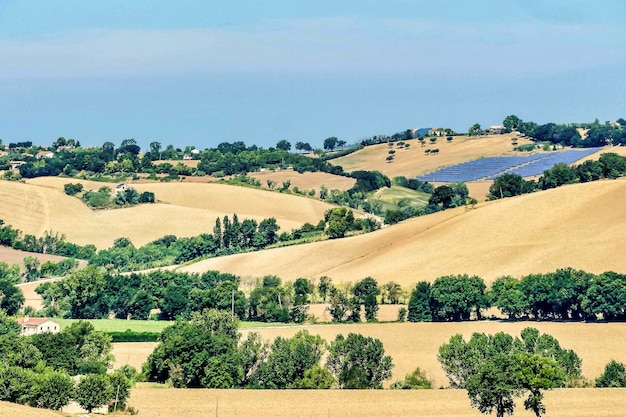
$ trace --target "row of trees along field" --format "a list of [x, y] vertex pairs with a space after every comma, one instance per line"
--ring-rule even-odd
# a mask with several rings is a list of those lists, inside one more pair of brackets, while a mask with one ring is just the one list
[[[278, 337], [270, 344], [263, 341], [258, 333], [251, 332], [243, 342], [237, 326], [228, 313], [215, 310], [205, 310], [201, 312], [194, 312], [189, 321], [179, 321], [164, 330], [159, 343], [144, 366], [144, 372], [148, 379], [160, 382], [168, 381], [176, 387], [291, 389], [327, 389], [331, 388], [360, 389], [382, 388], [382, 383], [391, 377], [392, 359], [386, 355], [381, 340], [351, 333], [346, 337], [339, 335], [329, 345], [319, 336], [313, 336], [303, 329], [291, 338]], [[320, 363], [326, 349], [328, 353], [324, 367]]]
[[[279, 233], [280, 227], [272, 216], [259, 222], [250, 218], [240, 221], [236, 213], [231, 217], [216, 218], [212, 233], [204, 233], [197, 236], [179, 238], [173, 235], [167, 235], [138, 248], [133, 245], [130, 239], [122, 237], [115, 240], [112, 247], [97, 251], [94, 245], [81, 246], [67, 242], [65, 236], [57, 233], [47, 232], [40, 239], [28, 234], [22, 237], [21, 232], [0, 220], [0, 245], [30, 252], [51, 254], [88, 260], [91, 265], [103, 266], [110, 271], [131, 271], [182, 263], [201, 258], [226, 255], [254, 250], [259, 250], [274, 244], [293, 244], [310, 239], [320, 239], [326, 236], [331, 239], [344, 237], [349, 233], [361, 233], [376, 230], [380, 227], [379, 222], [371, 217], [356, 219], [352, 210], [342, 207], [327, 210], [322, 219], [315, 226], [307, 222], [301, 227], [290, 232]], [[53, 264], [48, 264], [46, 268], [37, 269], [37, 262], [29, 262], [27, 280], [32, 281], [50, 272]], [[66, 261], [74, 266], [76, 261]], [[57, 267], [53, 272], [58, 272], [61, 267]]]
[[[273, 322], [302, 322], [308, 319], [308, 306], [314, 299], [328, 303], [328, 310], [334, 322], [360, 322], [363, 309], [366, 321], [376, 321], [380, 302], [398, 305], [405, 293], [399, 284], [392, 282], [379, 286], [375, 278], [367, 277], [353, 284], [341, 288], [334, 285], [329, 277], [321, 277], [316, 286], [312, 281], [302, 278], [286, 283], [276, 276], [266, 276], [255, 282], [247, 282], [248, 289], [245, 293], [241, 288], [241, 279], [235, 275], [210, 271], [200, 275], [165, 271], [153, 271], [145, 274], [115, 275], [106, 274], [101, 268], [90, 266], [74, 272], [61, 281], [43, 283], [36, 290], [43, 298], [45, 309], [38, 314], [68, 318], [85, 319], [105, 318], [114, 315], [119, 318], [147, 319], [152, 309], [160, 309], [158, 318], [168, 320], [190, 317], [192, 313], [211, 308], [226, 311], [243, 320]], [[626, 312], [623, 301], [626, 297], [626, 275], [608, 271], [598, 275], [568, 268], [545, 274], [530, 274], [520, 279], [506, 276], [496, 279], [489, 290], [479, 276], [453, 275], [437, 278], [433, 283], [419, 282], [410, 294], [407, 308], [400, 308], [399, 321], [458, 321], [482, 318], [482, 310], [494, 306], [510, 319], [545, 320], [622, 320], [626, 318]], [[23, 298], [4, 297], [0, 306], [16, 313], [23, 303]], [[6, 294], [11, 294], [11, 282], [7, 281]]]
[[521, 318], [539, 320], [553, 319], [566, 320], [623, 320], [626, 316], [626, 311], [623, 301], [626, 296], [626, 275], [608, 271], [598, 275], [570, 268], [558, 270], [552, 273], [527, 275], [520, 279], [508, 276], [500, 277], [493, 282], [488, 292], [481, 277], [464, 275], [439, 277], [431, 284], [427, 282], [418, 283], [412, 293], [408, 304], [408, 321], [437, 321], [468, 320], [473, 316], [479, 319], [483, 309], [493, 306], [513, 320]]
[[538, 181], [531, 180], [527, 181], [517, 174], [504, 174], [496, 178], [489, 189], [488, 199], [492, 200], [514, 196], [533, 192], [537, 190], [545, 190], [568, 184], [591, 182], [602, 179], [614, 179], [626, 175], [626, 157], [611, 152], [601, 154], [598, 161], [588, 160], [573, 167], [560, 162], [544, 172]]
[[[112, 365], [111, 340], [107, 334], [95, 330], [91, 324], [84, 322], [74, 323], [58, 334], [46, 333], [29, 336], [20, 336], [20, 325], [0, 309], [0, 401], [6, 401], [29, 405], [33, 407], [59, 410], [74, 400], [90, 413], [93, 409], [108, 405], [111, 410], [125, 410], [131, 387], [138, 376], [136, 371], [128, 365], [107, 374]], [[128, 408], [128, 412], [133, 412], [132, 408]]]

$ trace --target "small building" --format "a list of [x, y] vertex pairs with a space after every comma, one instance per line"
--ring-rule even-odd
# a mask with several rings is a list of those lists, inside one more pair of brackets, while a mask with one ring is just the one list
[[128, 188], [127, 184], [125, 183], [121, 183], [117, 185], [116, 184], [115, 190], [115, 194], [117, 195], [119, 193], [126, 191]]
[[40, 151], [34, 156], [38, 159], [47, 158], [45, 159], [50, 159], [54, 157], [54, 152], [48, 151]]
[[491, 126], [490, 128], [489, 126], [488, 133], [491, 134], [503, 134], [505, 131], [506, 130], [504, 126]]
[[60, 324], [57, 322], [49, 318], [32, 318], [28, 316], [20, 318], [17, 321], [20, 326], [21, 330], [21, 335], [28, 336], [36, 334], [47, 333], [60, 333]]

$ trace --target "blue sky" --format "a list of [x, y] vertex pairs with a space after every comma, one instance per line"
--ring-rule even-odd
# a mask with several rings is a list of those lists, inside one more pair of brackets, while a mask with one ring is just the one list
[[282, 139], [307, 142], [318, 147], [331, 135], [350, 142], [376, 134], [389, 134], [413, 127], [450, 127], [460, 132], [477, 122], [484, 126], [499, 124], [508, 113], [540, 123], [609, 120], [625, 117], [626, 90], [626, 5], [621, 1], [539, 0], [428, 0], [333, 0], [195, 1], [81, 0], [0, 0], [0, 137], [6, 142], [26, 140], [49, 145], [59, 136], [75, 138], [88, 146], [135, 137], [143, 147], [155, 140], [178, 146], [215, 147], [219, 142], [236, 140], [267, 147]]

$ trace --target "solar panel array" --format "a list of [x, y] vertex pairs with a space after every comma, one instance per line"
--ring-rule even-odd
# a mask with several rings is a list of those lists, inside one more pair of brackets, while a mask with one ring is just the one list
[[558, 163], [571, 164], [601, 149], [602, 148], [588, 148], [581, 150], [570, 150], [533, 154], [525, 156], [509, 156], [484, 158], [443, 168], [417, 178], [419, 181], [438, 182], [465, 182], [486, 179], [490, 180], [506, 173], [516, 174], [525, 177], [540, 175], [546, 170], [551, 168]]

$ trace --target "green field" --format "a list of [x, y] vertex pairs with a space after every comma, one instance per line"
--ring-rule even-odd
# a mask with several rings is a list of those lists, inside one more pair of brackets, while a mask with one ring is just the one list
[[371, 198], [382, 201], [382, 211], [397, 209], [402, 206], [409, 206], [418, 207], [427, 205], [430, 195], [425, 193], [407, 188], [393, 185], [392, 187], [379, 189]]
[[[104, 319], [94, 319], [92, 320], [82, 320], [92, 324], [96, 330], [107, 332], [122, 332], [129, 330], [136, 332], [142, 332], [159, 333], [165, 328], [175, 323], [174, 321], [139, 320]], [[276, 323], [252, 322], [240, 322], [238, 326], [242, 329], [246, 329], [260, 327], [269, 327], [292, 326], [294, 324]], [[73, 323], [80, 321], [76, 319], [64, 319], [54, 318], [55, 321], [59, 322], [62, 330]]]

